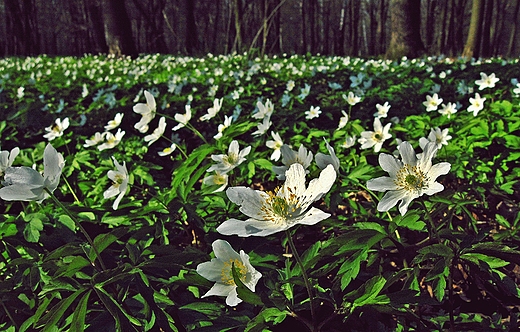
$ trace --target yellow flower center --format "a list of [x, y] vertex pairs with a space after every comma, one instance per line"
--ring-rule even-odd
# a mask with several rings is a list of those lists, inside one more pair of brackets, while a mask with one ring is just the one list
[[382, 134], [378, 132], [374, 132], [373, 136], [372, 137], [374, 141], [380, 142], [382, 138]]
[[293, 192], [291, 188], [287, 188], [289, 195], [278, 196], [277, 194], [281, 188], [279, 187], [272, 191], [267, 191], [268, 198], [264, 202], [261, 208], [263, 215], [264, 220], [270, 221], [276, 224], [280, 224], [300, 214], [301, 209], [301, 205], [298, 201], [298, 197]]
[[243, 282], [247, 281], [246, 280], [246, 276], [248, 271], [244, 264], [238, 259], [231, 259], [224, 262], [223, 267], [221, 271], [221, 279], [222, 283], [229, 285], [236, 285], [233, 277], [232, 269], [233, 264], [239, 275], [239, 279]]
[[114, 185], [117, 185], [118, 186], [122, 184], [125, 178], [126, 177], [122, 174], [116, 174], [114, 178]]
[[419, 191], [427, 188], [428, 179], [425, 173], [421, 169], [416, 166], [405, 164], [397, 173], [396, 178], [394, 181], [397, 186], [408, 191]]
[[237, 153], [232, 152], [225, 156], [223, 158], [223, 163], [229, 166], [233, 166], [238, 162], [239, 158]]
[[216, 185], [221, 185], [226, 183], [226, 177], [223, 175], [222, 175], [219, 174], [214, 176], [213, 180]]

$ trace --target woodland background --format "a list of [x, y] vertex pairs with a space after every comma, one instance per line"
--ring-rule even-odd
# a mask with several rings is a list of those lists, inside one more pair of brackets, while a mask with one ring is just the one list
[[135, 55], [142, 53], [158, 53], [200, 56], [208, 53], [221, 54], [248, 52], [252, 54], [314, 54], [367, 57], [384, 55], [388, 58], [409, 57], [443, 54], [447, 56], [488, 57], [497, 56], [520, 57], [520, 1], [516, 0], [72, 0], [0, 0], [0, 56], [19, 56], [43, 54], [54, 55], [76, 55], [104, 53]]

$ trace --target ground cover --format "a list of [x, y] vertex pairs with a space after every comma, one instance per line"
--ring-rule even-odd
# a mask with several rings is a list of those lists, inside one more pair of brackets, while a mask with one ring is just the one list
[[315, 331], [513, 330], [518, 327], [520, 262], [520, 183], [520, 65], [517, 60], [492, 59], [470, 60], [436, 57], [393, 62], [377, 59], [307, 56], [252, 58], [242, 55], [197, 58], [147, 55], [132, 59], [100, 56], [7, 58], [0, 60], [1, 213], [0, 222], [0, 326], [7, 331], [57, 330], [86, 331], [274, 331], [298, 328]]

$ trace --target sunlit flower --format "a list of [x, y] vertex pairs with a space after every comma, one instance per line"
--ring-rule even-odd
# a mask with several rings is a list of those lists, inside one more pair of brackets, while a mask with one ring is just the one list
[[432, 96], [427, 95], [426, 97], [426, 101], [422, 104], [426, 107], [426, 111], [428, 112], [435, 111], [437, 110], [439, 105], [442, 103], [443, 99], [439, 97], [437, 93], [436, 93]]
[[443, 145], [448, 145], [448, 141], [453, 137], [447, 133], [450, 129], [446, 128], [442, 130], [438, 127], [434, 127], [436, 128], [431, 128], [431, 130], [428, 136], [428, 139], [423, 137], [419, 139], [419, 144], [423, 151], [428, 142], [433, 142], [437, 144], [437, 149], [439, 150], [441, 149]]
[[191, 111], [191, 105], [185, 105], [185, 109], [186, 113], [182, 114], [175, 114], [174, 119], [179, 123], [173, 128], [171, 129], [174, 131], [176, 131], [181, 128], [186, 126], [191, 119], [192, 114]]
[[[289, 146], [284, 144], [280, 149], [282, 158], [282, 162], [284, 166], [273, 166], [272, 169], [276, 173], [279, 180], [285, 180], [285, 174], [286, 172], [292, 164], [297, 163], [301, 164], [306, 171], [312, 162], [313, 156], [312, 152], [308, 152], [306, 148], [301, 144], [297, 152], [293, 151]], [[308, 173], [308, 171], [305, 172]]]
[[343, 115], [340, 119], [337, 130], [338, 129], [342, 129], [341, 128], [345, 127], [348, 122], [349, 118], [347, 113], [343, 110], [341, 111]]
[[107, 125], [104, 127], [106, 131], [108, 131], [117, 128], [121, 124], [124, 114], [122, 113], [117, 113], [114, 119], [109, 121]]
[[355, 145], [356, 141], [356, 135], [352, 135], [354, 136], [348, 136], [346, 137], [344, 142], [342, 143], [341, 147], [345, 148], [349, 148]]
[[223, 98], [217, 99], [219, 98], [215, 98], [214, 100], [213, 107], [212, 107], [207, 110], [207, 114], [203, 115], [200, 119], [202, 121], [207, 121], [211, 119], [216, 116], [216, 115], [220, 110], [222, 106], [223, 100]]
[[454, 103], [449, 102], [447, 105], [443, 104], [441, 105], [441, 109], [438, 110], [439, 113], [448, 117], [449, 119], [451, 115], [457, 112], [457, 105]]
[[484, 107], [484, 102], [486, 99], [485, 97], [481, 97], [478, 92], [475, 94], [475, 98], [469, 98], [470, 104], [472, 104], [468, 107], [467, 111], [469, 112], [473, 112], [473, 115], [476, 116]]
[[364, 74], [362, 73], [358, 73], [358, 75], [356, 76], [353, 75], [348, 78], [351, 80], [350, 88], [354, 88], [358, 86], [362, 83], [364, 78]]
[[309, 110], [305, 112], [306, 116], [305, 118], [309, 120], [316, 118], [318, 118], [321, 113], [320, 106], [315, 106], [317, 107], [311, 106], [310, 110]]
[[295, 82], [293, 80], [289, 80], [286, 85], [286, 91], [288, 91], [288, 92], [292, 91], [295, 86]]
[[315, 159], [317, 166], [321, 169], [323, 169], [330, 164], [331, 165], [333, 166], [336, 173], [339, 173], [340, 164], [340, 160], [336, 156], [334, 148], [325, 140], [326, 147], [330, 155], [326, 155], [322, 153], [318, 152], [315, 157]]
[[392, 137], [392, 136], [389, 132], [390, 127], [392, 123], [388, 123], [383, 127], [379, 118], [374, 118], [374, 131], [365, 131], [361, 133], [361, 136], [358, 141], [361, 145], [362, 143], [361, 149], [366, 149], [374, 147], [374, 152], [379, 152], [383, 145], [384, 141]]
[[273, 139], [266, 142], [266, 146], [269, 148], [274, 150], [270, 158], [271, 160], [275, 160], [276, 161], [280, 159], [281, 153], [280, 149], [284, 144], [279, 134], [273, 131], [272, 130], [271, 135]]
[[258, 110], [259, 111], [255, 113], [251, 116], [256, 119], [263, 119], [266, 117], [270, 117], [274, 110], [274, 106], [270, 99], [267, 99], [264, 105], [261, 101], [257, 102], [256, 106]]
[[207, 186], [214, 186], [218, 185], [220, 187], [213, 191], [214, 192], [220, 192], [224, 190], [227, 186], [228, 185], [229, 175], [225, 173], [222, 173], [216, 170], [214, 175], [210, 175], [204, 178], [203, 180], [203, 184]]
[[140, 121], [134, 125], [134, 129], [135, 128], [142, 133], [146, 133], [148, 130], [148, 124], [152, 121], [155, 116], [156, 110], [156, 102], [154, 96], [149, 92], [145, 90], [144, 93], [146, 99], [146, 103], [138, 103], [133, 107], [133, 111], [137, 113], [143, 115]]
[[270, 116], [267, 116], [263, 118], [262, 122], [257, 124], [257, 130], [251, 134], [254, 136], [260, 136], [265, 134], [272, 124], [272, 123], [270, 120]]
[[144, 137], [145, 142], [148, 142], [148, 146], [149, 146], [159, 139], [164, 133], [166, 128], [166, 121], [165, 117], [161, 117], [159, 121], [158, 127], [155, 129], [153, 133]]
[[233, 118], [234, 117], [230, 116], [229, 117], [225, 115], [224, 118], [224, 123], [218, 125], [218, 133], [212, 137], [214, 137], [214, 139], [219, 140], [223, 135], [223, 131], [228, 128], [231, 124], [233, 120]]
[[491, 88], [495, 87], [495, 83], [499, 81], [500, 79], [496, 77], [494, 73], [490, 74], [489, 76], [482, 72], [479, 74], [481, 75], [481, 79], [480, 80], [476, 80], [475, 83], [479, 86], [479, 90], [482, 90], [486, 88]]
[[53, 193], [58, 186], [60, 177], [64, 166], [64, 158], [51, 144], [47, 144], [44, 153], [43, 159], [44, 167], [43, 176], [36, 170], [32, 168], [24, 166], [18, 167], [7, 167], [5, 170], [4, 181], [1, 183], [5, 186], [0, 189], [0, 198], [9, 201], [37, 201], [40, 203], [49, 196], [49, 193]]
[[332, 165], [327, 166], [320, 174], [319, 178], [312, 179], [306, 189], [305, 180], [305, 169], [300, 163], [294, 163], [286, 172], [286, 180], [283, 186], [278, 188], [271, 192], [258, 191], [247, 187], [231, 187], [226, 190], [227, 197], [234, 203], [240, 206], [240, 211], [250, 218], [246, 220], [230, 219], [221, 224], [216, 230], [223, 235], [237, 235], [241, 237], [256, 236], [265, 236], [286, 230], [298, 224], [313, 225], [329, 217], [330, 214], [310, 206], [329, 191], [336, 179], [336, 173]]
[[17, 90], [17, 98], [20, 99], [24, 97], [24, 92], [25, 88], [23, 87], [19, 87]]
[[44, 128], [48, 132], [43, 137], [48, 139], [50, 141], [54, 140], [54, 139], [62, 136], [65, 129], [66, 130], [69, 126], [69, 119], [68, 117], [62, 120], [58, 118], [55, 120], [55, 124], [52, 126]]
[[105, 199], [113, 197], [117, 195], [118, 196], [113, 204], [113, 209], [117, 210], [119, 204], [127, 189], [129, 179], [125, 161], [121, 166], [113, 156], [112, 158], [117, 170], [110, 170], [107, 174], [109, 179], [112, 180], [112, 185], [109, 189], [105, 191], [103, 195]]
[[412, 200], [425, 194], [432, 195], [441, 191], [444, 189], [443, 185], [435, 181], [438, 176], [447, 174], [451, 166], [448, 162], [444, 162], [432, 165], [432, 159], [438, 150], [437, 143], [431, 142], [426, 145], [420, 159], [417, 158], [412, 146], [407, 142], [402, 142], [399, 148], [399, 152], [401, 156], [401, 160], [391, 155], [383, 153], [379, 155], [379, 162], [382, 169], [391, 175], [372, 179], [367, 182], [367, 189], [386, 192], [377, 206], [378, 211], [388, 211], [400, 201], [399, 210], [402, 216], [406, 213]]
[[375, 113], [374, 114], [375, 117], [380, 118], [386, 118], [388, 113], [391, 106], [386, 101], [384, 105], [376, 104], [376, 107], [378, 111]]
[[102, 151], [106, 149], [111, 149], [118, 145], [125, 134], [125, 131], [121, 131], [121, 128], [119, 128], [115, 135], [110, 132], [106, 132], [105, 135], [105, 142], [102, 144], [98, 146], [98, 151]]
[[176, 143], [172, 143], [169, 147], [167, 147], [160, 151], [158, 153], [159, 156], [165, 156], [169, 155], [176, 150], [177, 146], [177, 144]]
[[311, 87], [309, 84], [305, 83], [305, 87], [300, 89], [301, 91], [299, 96], [297, 97], [301, 100], [303, 100], [309, 95]]
[[513, 93], [516, 95], [520, 95], [520, 83], [516, 83], [516, 87], [513, 89]]
[[351, 90], [348, 94], [348, 95], [343, 94], [342, 96], [345, 101], [350, 105], [353, 106], [360, 102], [361, 100], [361, 98], [357, 96], [356, 97], [352, 91]]
[[84, 145], [82, 146], [86, 147], [89, 147], [94, 146], [102, 142], [106, 133], [104, 133], [96, 132], [90, 139], [86, 139]]
[[197, 267], [197, 273], [203, 277], [215, 283], [211, 289], [201, 297], [213, 296], [226, 296], [226, 305], [235, 306], [243, 301], [238, 296], [232, 270], [233, 266], [238, 275], [238, 277], [247, 288], [254, 292], [257, 283], [262, 276], [249, 262], [249, 257], [242, 249], [239, 254], [234, 250], [228, 242], [220, 239], [214, 241], [212, 246], [215, 257], [209, 262], [200, 263]]
[[17, 146], [10, 151], [10, 152], [5, 150], [0, 152], [0, 177], [4, 176], [5, 172], [8, 167], [11, 167], [17, 155], [19, 154], [20, 150]]
[[249, 154], [251, 150], [251, 145], [239, 151], [239, 144], [237, 140], [233, 140], [230, 145], [228, 149], [228, 154], [212, 155], [211, 158], [218, 163], [212, 166], [206, 171], [209, 172], [215, 170], [221, 173], [226, 173], [233, 169], [245, 161], [246, 159], [245, 157]]

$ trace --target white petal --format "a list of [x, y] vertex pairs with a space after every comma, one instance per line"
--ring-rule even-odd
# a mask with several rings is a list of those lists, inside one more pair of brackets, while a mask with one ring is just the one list
[[379, 156], [379, 163], [381, 167], [384, 171], [388, 172], [391, 177], [395, 178], [397, 173], [403, 166], [402, 162], [398, 160], [398, 159], [391, 155], [383, 153], [382, 152]]
[[303, 166], [298, 163], [293, 163], [285, 173], [286, 180], [283, 186], [284, 189], [282, 193], [287, 195], [291, 192], [299, 197], [303, 196], [305, 191], [305, 180], [306, 172]]
[[116, 186], [112, 185], [109, 189], [105, 191], [103, 195], [105, 199], [107, 199], [115, 196], [119, 194], [120, 193], [119, 186]]
[[296, 221], [295, 224], [312, 225], [313, 225], [321, 221], [330, 217], [330, 214], [322, 211], [316, 208], [312, 207], [312, 208]]
[[428, 189], [423, 192], [428, 195], [432, 195], [441, 191], [444, 190], [444, 186], [441, 184], [437, 182], [434, 182], [429, 184]]
[[215, 295], [216, 296], [228, 296], [228, 295], [232, 290], [236, 288], [236, 286], [234, 285], [230, 285], [219, 283], [215, 283], [213, 287], [205, 294], [202, 296], [203, 298], [209, 296]]
[[399, 152], [401, 156], [401, 159], [404, 164], [406, 164], [414, 166], [417, 164], [417, 160], [415, 152], [413, 148], [409, 142], [405, 141], [399, 145]]
[[235, 260], [236, 259], [240, 260], [241, 259], [239, 254], [235, 251], [227, 241], [218, 239], [213, 242], [212, 246], [215, 256], [223, 261]]
[[265, 201], [265, 193], [246, 187], [231, 187], [226, 190], [226, 194], [231, 201], [236, 204], [240, 206], [240, 211], [249, 217], [261, 219], [262, 214], [261, 209]]
[[384, 176], [378, 178], [372, 179], [367, 182], [367, 187], [368, 189], [382, 192], [390, 190], [397, 190], [397, 186], [394, 181], [393, 178]]
[[4, 187], [0, 189], [0, 198], [7, 201], [33, 201], [41, 199], [46, 197], [43, 191], [43, 187], [36, 188], [21, 184], [23, 185], [12, 185]]
[[408, 193], [404, 190], [399, 190], [397, 191], [390, 191], [386, 192], [386, 193], [378, 204], [377, 209], [377, 210], [382, 212], [390, 210], [390, 209], [396, 205], [399, 200], [403, 199]]
[[402, 216], [403, 214], [403, 217], [406, 213], [408, 208], [408, 206], [413, 199], [414, 199], [416, 195], [412, 196], [411, 195], [407, 195], [403, 197], [401, 202], [399, 206], [399, 210]]
[[229, 293], [226, 299], [226, 304], [230, 306], [235, 306], [242, 302], [242, 301], [238, 296], [238, 294], [235, 286]]
[[447, 174], [451, 168], [451, 164], [447, 162], [442, 162], [437, 164], [436, 164], [431, 167], [428, 173], [428, 176], [432, 182], [433, 181], [436, 180], [438, 176]]
[[250, 218], [250, 219], [243, 221], [235, 219], [231, 219], [227, 220], [218, 227], [217, 226], [217, 230], [220, 234], [227, 235], [238, 235], [239, 237], [260, 236], [267, 236], [278, 232], [283, 231], [289, 228], [288, 224], [284, 224], [278, 225], [272, 222], [254, 219]]
[[116, 199], [113, 204], [113, 210], [117, 210], [119, 204], [125, 193], [125, 191], [121, 191]]
[[223, 265], [222, 261], [214, 257], [211, 261], [202, 263], [199, 264], [196, 269], [197, 273], [208, 280], [216, 282], [217, 281], [221, 281], [222, 277], [222, 273]]
[[311, 180], [306, 191], [305, 192], [306, 202], [314, 202], [320, 198], [330, 190], [336, 179], [336, 172], [332, 164], [329, 164], [326, 168], [321, 171], [319, 178]]

